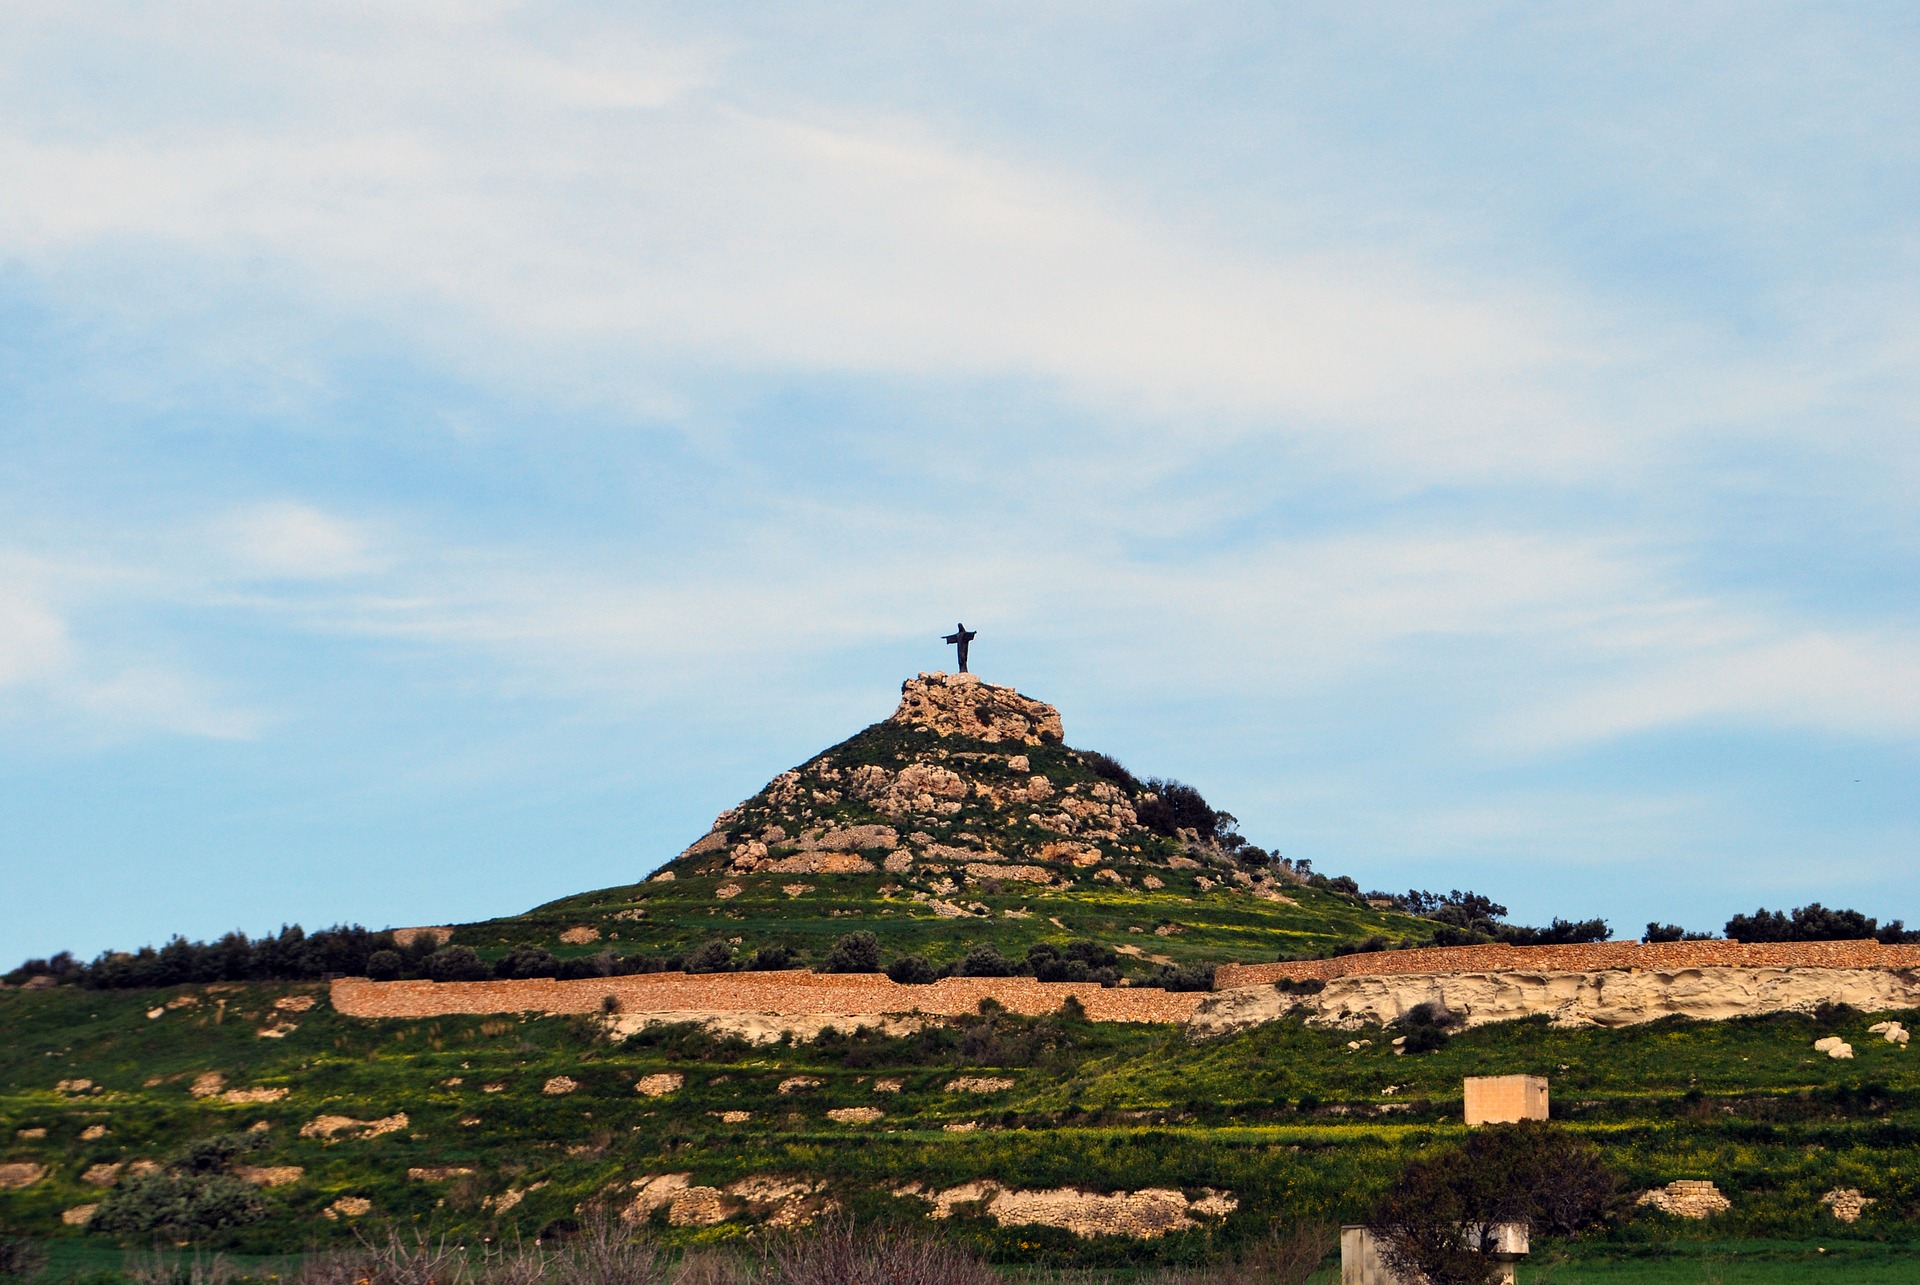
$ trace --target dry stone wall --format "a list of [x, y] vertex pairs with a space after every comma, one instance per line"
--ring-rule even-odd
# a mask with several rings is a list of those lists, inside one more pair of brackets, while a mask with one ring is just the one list
[[1208, 996], [1203, 992], [1170, 992], [1147, 988], [1106, 988], [1094, 983], [1047, 983], [1028, 978], [949, 978], [928, 985], [904, 986], [881, 976], [782, 971], [711, 974], [662, 973], [600, 979], [462, 982], [337, 980], [332, 983], [331, 1003], [343, 1015], [373, 1018], [421, 1018], [460, 1014], [532, 1013], [551, 1014], [594, 1014], [604, 1012], [610, 996], [621, 1014], [676, 1014], [694, 1021], [725, 1013], [763, 1013], [797, 1017], [881, 1017], [900, 1014], [956, 1016], [975, 1012], [989, 998], [1013, 1013], [1036, 1016], [1057, 1011], [1069, 997], [1077, 998], [1093, 1021], [1183, 1023]]

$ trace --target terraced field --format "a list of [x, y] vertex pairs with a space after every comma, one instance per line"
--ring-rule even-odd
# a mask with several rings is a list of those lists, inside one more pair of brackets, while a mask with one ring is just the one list
[[[1920, 1213], [1920, 1078], [1912, 1055], [1866, 1034], [1872, 1014], [1653, 1025], [1616, 1031], [1561, 1031], [1530, 1021], [1471, 1030], [1428, 1056], [1395, 1057], [1383, 1039], [1279, 1023], [1196, 1046], [1179, 1029], [986, 1015], [901, 1038], [857, 1037], [757, 1048], [667, 1027], [614, 1043], [592, 1018], [360, 1021], [331, 1013], [318, 986], [211, 986], [156, 992], [0, 992], [0, 1132], [5, 1163], [42, 1170], [36, 1180], [0, 1192], [0, 1225], [46, 1237], [99, 1238], [62, 1217], [104, 1198], [102, 1183], [215, 1134], [246, 1133], [260, 1142], [237, 1163], [259, 1176], [269, 1218], [215, 1238], [239, 1249], [274, 1250], [391, 1223], [531, 1236], [602, 1199], [659, 1223], [668, 1238], [705, 1240], [837, 1205], [870, 1219], [926, 1219], [944, 1194], [984, 1180], [1011, 1192], [1178, 1193], [1187, 1206], [1163, 1236], [1083, 1237], [1065, 1226], [997, 1224], [987, 1204], [949, 1198], [947, 1227], [1011, 1260], [1115, 1264], [1200, 1256], [1279, 1221], [1356, 1219], [1405, 1157], [1459, 1134], [1461, 1076], [1526, 1071], [1552, 1077], [1555, 1117], [1596, 1140], [1634, 1188], [1708, 1177], [1734, 1202], [1728, 1213], [1697, 1225], [1639, 1208], [1610, 1233], [1617, 1249], [1735, 1236], [1904, 1241]], [[1847, 1186], [1875, 1199], [1851, 1228], [1837, 1223], [1820, 1197]], [[1837, 1062], [1812, 1052], [1812, 1040], [1831, 1032], [1851, 1039], [1857, 1057]]]

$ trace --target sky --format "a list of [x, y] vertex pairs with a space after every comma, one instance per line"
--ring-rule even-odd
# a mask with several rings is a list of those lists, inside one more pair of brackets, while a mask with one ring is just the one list
[[1069, 742], [1196, 785], [1254, 841], [1371, 889], [1474, 888], [1529, 922], [1603, 915], [1623, 937], [1652, 920], [1716, 930], [1732, 912], [1817, 901], [1920, 922], [1920, 163], [1920, 12], [1907, 4], [859, 4], [165, 3], [11, 0], [0, 23], [0, 961], [302, 925], [459, 923], [642, 877], [773, 775], [892, 712], [902, 679], [953, 664], [939, 636], [967, 622], [975, 671], [1060, 707]]

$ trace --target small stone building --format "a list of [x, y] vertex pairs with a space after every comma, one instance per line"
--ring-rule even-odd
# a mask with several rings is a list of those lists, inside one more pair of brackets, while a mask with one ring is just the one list
[[1488, 1077], [1467, 1077], [1464, 1081], [1464, 1100], [1465, 1122], [1468, 1126], [1549, 1119], [1548, 1080], [1543, 1076], [1509, 1075]]

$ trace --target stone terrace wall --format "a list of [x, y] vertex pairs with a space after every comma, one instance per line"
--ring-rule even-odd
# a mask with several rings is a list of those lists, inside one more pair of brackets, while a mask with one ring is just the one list
[[684, 1013], [694, 1015], [747, 1012], [791, 1016], [876, 1016], [915, 1013], [951, 1017], [976, 1012], [982, 999], [991, 998], [1012, 1012], [1036, 1016], [1056, 1011], [1069, 995], [1078, 998], [1093, 1021], [1183, 1023], [1208, 996], [1206, 992], [1173, 992], [1144, 988], [1106, 988], [1090, 983], [1043, 983], [1030, 978], [950, 978], [928, 985], [900, 985], [880, 975], [830, 975], [785, 971], [714, 974], [659, 973], [600, 979], [461, 982], [337, 980], [331, 986], [332, 1007], [345, 1015], [374, 1018], [419, 1018], [458, 1014], [520, 1013], [585, 1014], [602, 1012], [604, 1000], [612, 995], [623, 1014]]
[[1216, 971], [1216, 990], [1288, 981], [1333, 980], [1340, 977], [1462, 973], [1543, 972], [1585, 973], [1612, 970], [1667, 970], [1714, 967], [1788, 967], [1905, 969], [1920, 967], [1920, 945], [1885, 946], [1871, 940], [1761, 944], [1718, 941], [1653, 943], [1615, 942], [1552, 946], [1512, 946], [1500, 944], [1371, 952], [1329, 959], [1269, 964], [1226, 964]]

